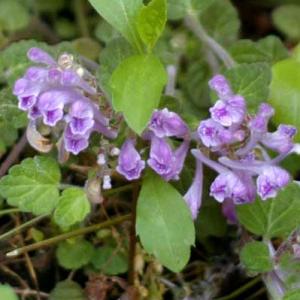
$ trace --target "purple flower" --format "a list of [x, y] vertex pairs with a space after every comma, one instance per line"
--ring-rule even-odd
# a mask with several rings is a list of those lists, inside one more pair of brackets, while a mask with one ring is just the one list
[[164, 110], [155, 110], [152, 115], [148, 129], [149, 128], [158, 138], [175, 136], [178, 137], [184, 137], [188, 132], [188, 128], [184, 121], [180, 118], [178, 114], [171, 112], [166, 108], [162, 109]]
[[222, 75], [218, 74], [219, 75], [215, 75], [209, 82], [209, 85], [211, 89], [215, 90], [219, 97], [221, 98], [225, 98], [232, 95], [232, 92], [229, 84], [226, 78]]
[[173, 171], [173, 167], [175, 159], [172, 150], [170, 146], [164, 139], [160, 138], [154, 136], [153, 138], [152, 136], [151, 142], [150, 157], [147, 162], [150, 167], [158, 174], [163, 177], [167, 181], [173, 178], [174, 174]]
[[255, 190], [254, 190], [250, 180], [244, 180], [244, 178], [239, 174], [229, 171], [220, 174], [216, 177], [212, 184], [210, 188], [210, 195], [214, 197], [218, 202], [223, 202], [227, 199], [232, 199], [235, 204], [249, 203], [255, 199]]
[[166, 181], [173, 180], [178, 180], [183, 167], [189, 146], [189, 141], [187, 140], [182, 142], [182, 143], [174, 152], [170, 145], [164, 139], [153, 136], [151, 142], [150, 157], [147, 162], [150, 167], [158, 174], [163, 177]]
[[262, 139], [261, 142], [267, 147], [274, 150], [279, 152], [280, 153], [286, 153], [290, 151], [293, 147], [294, 146], [293, 139], [297, 132], [296, 128], [292, 126], [286, 125], [281, 124], [280, 126], [279, 124], [277, 131], [276, 131], [272, 133], [266, 133]]
[[270, 119], [273, 115], [274, 114], [274, 110], [270, 105], [266, 103], [262, 103], [259, 108], [259, 110], [256, 116], [251, 119], [249, 123], [249, 128], [254, 132], [260, 133], [264, 133], [267, 132], [268, 127], [268, 123]]
[[118, 165], [116, 169], [118, 173], [122, 174], [127, 180], [131, 180], [138, 179], [140, 176], [142, 171], [145, 167], [145, 163], [141, 158], [140, 154], [137, 151], [134, 146], [134, 141], [131, 139], [127, 139], [123, 145], [122, 145], [118, 159]]
[[193, 220], [194, 219], [196, 219], [198, 214], [199, 209], [201, 205], [202, 199], [203, 179], [203, 165], [201, 161], [197, 159], [196, 162], [196, 166], [195, 175], [192, 184], [185, 195], [184, 194], [184, 199], [186, 202], [191, 212]]
[[86, 92], [91, 94], [95, 94], [96, 92], [95, 88], [92, 87], [83, 80], [82, 79], [74, 70], [69, 70], [69, 69], [62, 72], [61, 80], [61, 84], [64, 86], [69, 86], [78, 87], [82, 89]]
[[208, 120], [201, 121], [199, 126], [197, 130], [197, 132], [203, 144], [207, 147], [218, 147], [230, 142], [232, 140], [232, 136], [231, 132], [224, 128], [223, 126], [211, 119], [206, 119]]
[[262, 200], [265, 200], [269, 198], [273, 198], [277, 196], [278, 191], [287, 185], [290, 181], [290, 176], [288, 172], [281, 168], [276, 166], [265, 166], [262, 170], [260, 174], [257, 179], [257, 191]]
[[63, 113], [64, 115], [63, 109], [65, 104], [68, 100], [68, 93], [62, 91], [56, 90], [52, 90], [44, 93], [39, 96], [38, 103], [38, 107], [43, 117], [43, 120], [45, 124], [51, 126], [55, 126], [57, 122], [61, 120], [63, 117]]
[[38, 63], [49, 65], [56, 65], [56, 61], [46, 52], [43, 50], [39, 48], [34, 47], [30, 49], [29, 50], [27, 54], [28, 58], [33, 62]]
[[26, 111], [32, 108], [35, 104], [37, 100], [37, 97], [40, 91], [40, 86], [34, 84], [30, 81], [24, 78], [20, 78], [22, 79], [17, 80], [14, 86], [13, 93], [17, 96], [19, 101], [18, 106], [20, 109]]
[[217, 122], [224, 126], [228, 127], [233, 125], [234, 124], [240, 124], [243, 120], [245, 116], [246, 107], [245, 105], [245, 101], [243, 97], [238, 95], [233, 95], [235, 96], [231, 96], [228, 100], [218, 100], [213, 107], [209, 110], [211, 114], [212, 119]]
[[75, 155], [82, 151], [88, 147], [88, 144], [89, 134], [85, 135], [87, 136], [78, 135], [74, 135], [71, 131], [70, 127], [67, 127], [64, 134], [64, 146], [66, 150], [67, 151], [72, 153]]
[[94, 118], [93, 108], [92, 108], [90, 104], [84, 101], [80, 100], [78, 100], [71, 105], [68, 116], [66, 118], [72, 132], [74, 134], [84, 135], [86, 132], [92, 128], [95, 122], [93, 118]]
[[236, 212], [236, 208], [235, 204], [232, 199], [226, 199], [222, 204], [222, 212], [225, 217], [226, 217], [229, 222], [229, 223], [234, 224], [238, 223], [238, 220]]

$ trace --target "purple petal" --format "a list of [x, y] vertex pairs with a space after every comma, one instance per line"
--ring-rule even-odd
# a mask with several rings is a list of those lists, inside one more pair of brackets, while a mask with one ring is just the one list
[[79, 118], [83, 118], [83, 119], [87, 118], [92, 119], [94, 116], [93, 109], [91, 105], [88, 102], [84, 101], [77, 101], [73, 103], [69, 111], [69, 115], [73, 117]]
[[96, 92], [95, 88], [91, 86], [87, 83], [73, 70], [64, 70], [62, 74], [61, 80], [61, 84], [67, 86], [76, 86], [81, 88], [86, 91], [86, 92], [91, 94], [95, 94]]
[[36, 102], [36, 97], [33, 95], [29, 95], [31, 96], [22, 96], [18, 97], [19, 101], [18, 106], [21, 110], [27, 111], [28, 110], [34, 106]]
[[43, 120], [46, 125], [52, 126], [52, 127], [56, 125], [58, 121], [62, 120], [63, 116], [64, 113], [62, 108], [57, 108], [52, 110], [42, 111]]
[[187, 192], [184, 196], [184, 198], [187, 204], [190, 209], [192, 216], [193, 219], [196, 219], [199, 209], [201, 205], [202, 199], [203, 178], [203, 166], [202, 162], [197, 159], [196, 162], [196, 166], [195, 175], [192, 184]]
[[245, 182], [242, 177], [232, 172], [225, 172], [218, 175], [212, 184], [210, 190], [210, 195], [214, 197], [218, 202], [224, 202], [225, 199], [232, 199], [235, 204], [239, 204], [251, 202], [255, 197], [255, 193], [253, 196], [253, 187], [249, 186], [250, 182]]
[[234, 95], [236, 96], [233, 96], [227, 101], [218, 100], [212, 108], [210, 108], [210, 111], [212, 119], [217, 122], [224, 126], [228, 127], [233, 125], [234, 124], [241, 124], [245, 116], [245, 103], [244, 98], [238, 95]]
[[140, 176], [142, 171], [145, 167], [145, 163], [141, 158], [140, 154], [137, 151], [134, 146], [134, 142], [131, 138], [125, 141], [126, 142], [122, 145], [118, 159], [118, 165], [116, 169], [118, 173], [119, 173], [124, 176], [127, 180], [131, 180], [138, 179]]
[[61, 80], [62, 74], [62, 73], [59, 69], [55, 68], [50, 68], [52, 69], [48, 70], [48, 77], [49, 81], [57, 83]]
[[232, 134], [226, 129], [218, 123], [211, 119], [206, 119], [208, 120], [201, 121], [199, 126], [197, 130], [197, 132], [203, 144], [207, 147], [218, 147], [230, 142], [232, 138]]
[[93, 119], [85, 118], [87, 119], [77, 118], [74, 117], [70, 119], [69, 124], [71, 130], [73, 134], [78, 134], [83, 135], [94, 126], [95, 122]]
[[164, 137], [168, 137], [172, 136], [183, 137], [188, 133], [188, 127], [180, 117], [179, 115], [173, 112], [171, 112], [166, 108], [162, 109], [164, 110], [156, 110], [153, 112], [149, 126], [149, 128], [156, 136], [161, 138]]
[[150, 167], [158, 174], [168, 181], [168, 180], [172, 179], [173, 175], [173, 166], [175, 159], [172, 150], [170, 146], [164, 139], [158, 138], [154, 136], [151, 140], [150, 158], [149, 158], [147, 162]]
[[43, 50], [39, 48], [34, 47], [30, 49], [29, 50], [27, 53], [28, 58], [32, 61], [38, 63], [40, 63], [48, 65], [56, 65], [56, 63], [54, 59], [46, 52]]
[[28, 80], [24, 78], [21, 78], [19, 79], [15, 82], [13, 90], [13, 94], [17, 96], [23, 94], [26, 90], [27, 89], [29, 84], [30, 84]]
[[266, 133], [263, 137], [261, 141], [265, 146], [269, 148], [279, 152], [280, 153], [286, 153], [290, 151], [294, 146], [293, 138], [297, 131], [295, 127], [286, 125], [279, 125], [278, 130], [272, 133]]
[[40, 111], [36, 105], [32, 107], [29, 111], [28, 116], [31, 120], [35, 120], [43, 115], [41, 113]]
[[257, 192], [262, 199], [263, 200], [276, 197], [278, 191], [288, 184], [290, 181], [290, 176], [288, 172], [281, 168], [276, 166], [266, 166], [258, 177], [257, 180]]
[[26, 72], [24, 77], [27, 79], [35, 82], [40, 81], [44, 81], [48, 79], [48, 71], [46, 68], [38, 67], [29, 67]]
[[231, 224], [237, 224], [238, 222], [238, 220], [236, 212], [236, 207], [232, 199], [226, 199], [222, 204], [222, 212], [223, 214]]
[[211, 89], [215, 90], [220, 98], [223, 98], [232, 95], [232, 92], [229, 84], [227, 80], [224, 76], [219, 74], [220, 75], [216, 75], [209, 81], [209, 85]]

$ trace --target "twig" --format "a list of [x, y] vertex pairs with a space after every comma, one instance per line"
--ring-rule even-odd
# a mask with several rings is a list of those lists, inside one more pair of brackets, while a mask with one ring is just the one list
[[78, 229], [59, 235], [56, 236], [36, 243], [19, 248], [18, 248], [7, 253], [6, 254], [7, 257], [15, 257], [20, 255], [26, 252], [32, 251], [40, 248], [47, 247], [53, 244], [55, 244], [63, 240], [64, 240], [96, 231], [96, 230], [112, 226], [123, 222], [127, 220], [131, 219], [131, 214], [127, 214], [101, 223]]
[[246, 298], [245, 300], [255, 300], [259, 299], [258, 295], [259, 296], [265, 293], [266, 292], [266, 288], [264, 287], [263, 287], [261, 288], [256, 292], [252, 295]]
[[17, 227], [12, 229], [9, 231], [5, 233], [0, 236], [0, 240], [4, 240], [15, 234], [19, 233], [29, 227], [37, 223], [41, 220], [45, 218], [48, 215], [42, 215], [37, 217], [36, 217], [28, 221]]
[[7, 214], [16, 213], [20, 212], [20, 209], [18, 208], [11, 208], [9, 209], [1, 210], [0, 213], [0, 217]]
[[43, 298], [48, 298], [50, 295], [47, 293], [34, 290], [30, 289], [24, 289], [14, 288], [14, 290], [16, 293], [26, 297], [27, 296], [34, 296], [38, 295]]
[[12, 164], [16, 161], [23, 150], [27, 144], [27, 141], [26, 132], [24, 132], [21, 138], [18, 142], [12, 149], [4, 161], [1, 165], [0, 170], [0, 177], [4, 176]]
[[[24, 255], [25, 260], [27, 269], [29, 274], [36, 289], [39, 290], [39, 285], [35, 270], [34, 269], [32, 262], [27, 252], [25, 252]], [[18, 236], [22, 247], [24, 246], [24, 242], [22, 233], [19, 230], [18, 232]], [[20, 222], [20, 218], [18, 213], [15, 218], [16, 226], [17, 228], [21, 227]], [[38, 292], [37, 296], [37, 300], [40, 300], [40, 296]]]
[[128, 277], [128, 281], [130, 285], [134, 286], [136, 282], [136, 268], [135, 264], [136, 248], [136, 241], [137, 243], [136, 236], [135, 226], [136, 224], [136, 208], [138, 196], [138, 185], [135, 185], [132, 192], [132, 221], [130, 229], [129, 246], [129, 260], [128, 262], [129, 266]]
[[228, 300], [233, 299], [241, 294], [255, 285], [260, 281], [261, 281], [261, 277], [258, 276], [251, 280], [241, 287], [236, 290], [230, 294], [226, 296], [220, 298], [214, 299], [217, 300]]
[[4, 272], [8, 274], [17, 280], [21, 286], [25, 289], [28, 289], [29, 287], [26, 281], [22, 279], [19, 275], [6, 266], [2, 264], [0, 267], [0, 269]]
[[217, 42], [207, 34], [205, 30], [195, 14], [191, 13], [189, 13], [185, 18], [184, 20], [186, 27], [192, 31], [199, 40], [207, 45], [221, 61], [223, 61], [225, 65], [227, 68], [231, 68], [235, 66], [235, 62], [234, 61], [227, 51]]

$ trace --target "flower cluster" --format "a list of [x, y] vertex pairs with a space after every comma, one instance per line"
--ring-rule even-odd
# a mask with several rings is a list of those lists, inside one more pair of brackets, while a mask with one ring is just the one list
[[[166, 109], [154, 111], [147, 130], [144, 135], [144, 140], [151, 140], [151, 145], [149, 157], [147, 164], [158, 174], [167, 181], [179, 179], [179, 175], [183, 167], [184, 163], [189, 147], [190, 140], [188, 127], [180, 117], [176, 113], [172, 112], [165, 108]], [[120, 152], [117, 171], [129, 180], [138, 179], [145, 166], [145, 161], [142, 160], [140, 155], [135, 149], [133, 140], [129, 139], [123, 145]], [[180, 146], [173, 150], [167, 138], [174, 137], [184, 139]]]
[[[292, 126], [280, 124], [275, 132], [268, 132], [268, 123], [274, 112], [273, 108], [265, 102], [261, 104], [256, 115], [252, 116], [246, 112], [246, 103], [243, 97], [233, 93], [225, 77], [221, 75], [217, 75], [209, 81], [209, 87], [217, 93], [218, 100], [210, 110], [211, 118], [201, 121], [197, 130], [197, 140], [208, 150], [204, 151], [212, 153], [218, 160], [213, 160], [204, 154], [202, 149], [192, 149], [192, 153], [200, 164], [204, 163], [219, 174], [210, 186], [210, 195], [223, 204], [223, 210], [231, 220], [235, 219], [232, 213], [233, 204], [240, 204], [252, 202], [258, 193], [262, 200], [275, 197], [280, 189], [287, 185], [291, 179], [289, 173], [277, 164], [294, 150], [293, 138], [297, 130]], [[195, 195], [195, 199], [190, 199], [191, 203], [199, 205], [190, 206], [194, 217], [200, 205], [198, 197], [199, 191], [199, 172], [203, 172], [199, 166], [196, 175], [196, 181], [189, 194]], [[270, 159], [268, 148], [279, 153], [277, 157]]]
[[37, 65], [29, 67], [23, 77], [16, 81], [13, 92], [18, 98], [19, 102], [19, 108], [27, 112], [30, 120], [35, 123], [41, 120], [46, 125], [53, 127], [57, 126], [59, 123], [63, 123], [63, 145], [66, 151], [76, 155], [81, 151], [88, 147], [90, 134], [94, 131], [98, 132], [109, 138], [115, 138], [117, 133], [109, 127], [109, 121], [100, 110], [97, 102], [97, 90], [92, 79], [92, 75], [74, 63], [72, 55], [66, 54], [62, 54], [57, 61], [47, 53], [41, 49], [37, 48], [31, 48], [28, 52], [28, 58]]

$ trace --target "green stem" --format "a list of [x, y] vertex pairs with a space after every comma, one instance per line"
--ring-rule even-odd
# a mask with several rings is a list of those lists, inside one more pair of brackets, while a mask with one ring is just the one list
[[12, 208], [8, 209], [2, 210], [0, 212], [0, 216], [6, 215], [7, 214], [16, 213], [20, 212], [20, 209], [18, 208]]
[[214, 299], [217, 300], [228, 300], [236, 298], [238, 296], [255, 285], [260, 281], [261, 281], [261, 277], [259, 276], [251, 280], [241, 287], [230, 294], [226, 296], [220, 298]]
[[93, 232], [97, 230], [115, 225], [123, 222], [124, 221], [128, 220], [131, 218], [131, 214], [126, 214], [128, 215], [121, 216], [101, 223], [78, 229], [59, 235], [56, 236], [49, 239], [38, 242], [33, 244], [18, 248], [7, 253], [6, 254], [7, 257], [15, 257], [27, 252], [52, 245], [64, 240], [78, 236]]
[[235, 66], [235, 62], [230, 55], [220, 44], [207, 34], [207, 33], [198, 19], [196, 15], [192, 12], [190, 12], [185, 18], [185, 24], [187, 28], [191, 30], [198, 39], [209, 47], [216, 56], [224, 63], [227, 68], [231, 68]]
[[77, 22], [80, 32], [83, 37], [89, 37], [89, 30], [87, 20], [84, 13], [84, 1], [82, 0], [75, 0], [74, 7], [75, 14]]
[[120, 193], [126, 191], [130, 190], [136, 185], [133, 183], [125, 185], [112, 189], [103, 191], [102, 192], [103, 196], [111, 196], [111, 195]]
[[27, 222], [26, 222], [19, 226], [5, 233], [0, 236], [0, 240], [4, 240], [15, 234], [19, 233], [29, 227], [37, 223], [41, 220], [48, 216], [49, 215], [42, 215], [37, 217], [36, 217], [32, 219]]

